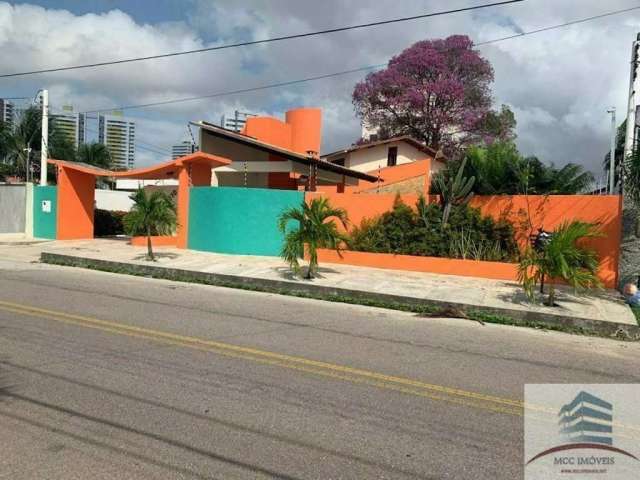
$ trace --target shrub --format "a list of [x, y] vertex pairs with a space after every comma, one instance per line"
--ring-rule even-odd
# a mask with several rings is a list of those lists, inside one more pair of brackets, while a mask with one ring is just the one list
[[94, 214], [94, 235], [97, 237], [120, 235], [124, 234], [123, 218], [128, 212], [120, 211], [111, 211], [99, 209], [95, 209]]
[[404, 203], [397, 197], [392, 210], [372, 219], [365, 219], [360, 226], [352, 229], [350, 246], [352, 250], [369, 252], [442, 257], [497, 261], [512, 261], [516, 259], [518, 252], [513, 226], [504, 220], [496, 221], [490, 217], [483, 217], [478, 209], [472, 208], [467, 205], [458, 205], [452, 209], [447, 225], [442, 226], [443, 206], [436, 204], [428, 204], [421, 198], [418, 202], [415, 210]]

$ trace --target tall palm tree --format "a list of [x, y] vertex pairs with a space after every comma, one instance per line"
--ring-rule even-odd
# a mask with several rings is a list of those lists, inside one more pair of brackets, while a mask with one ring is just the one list
[[[41, 147], [41, 130], [42, 116], [39, 107], [32, 106], [22, 111], [16, 119], [12, 128], [4, 127], [0, 135], [0, 152], [3, 152], [5, 160], [11, 164], [18, 175], [26, 177], [29, 154], [31, 159], [38, 158]], [[47, 146], [50, 157], [65, 160], [75, 160], [75, 147], [68, 137], [56, 126], [55, 119], [49, 118], [49, 134]]]
[[106, 145], [96, 142], [91, 142], [79, 146], [77, 151], [76, 158], [77, 161], [105, 169], [110, 169], [112, 165], [112, 159], [111, 154]]
[[601, 236], [593, 224], [577, 221], [563, 222], [553, 233], [551, 238], [540, 251], [529, 249], [523, 256], [518, 269], [518, 278], [529, 298], [533, 299], [536, 285], [542, 282], [545, 277], [551, 280], [548, 284], [548, 297], [545, 303], [549, 306], [554, 306], [556, 294], [553, 279], [560, 279], [577, 289], [598, 287], [602, 284], [597, 277], [598, 259], [595, 252], [579, 244], [579, 240]]
[[149, 193], [143, 189], [139, 189], [129, 197], [135, 202], [131, 210], [123, 219], [123, 223], [126, 233], [130, 235], [146, 235], [147, 239], [147, 260], [155, 261], [155, 257], [153, 252], [151, 238], [152, 235], [171, 235], [174, 231], [177, 225], [175, 205], [170, 195], [160, 190], [155, 190]]
[[[348, 222], [347, 214], [344, 209], [332, 207], [326, 198], [314, 198], [309, 205], [303, 201], [300, 207], [291, 207], [282, 212], [278, 220], [278, 229], [286, 235], [281, 252], [281, 256], [290, 266], [297, 275], [300, 271], [299, 259], [304, 258], [305, 246], [309, 257], [309, 267], [305, 278], [312, 279], [317, 270], [318, 264], [317, 248], [324, 248], [334, 249], [339, 253], [343, 243], [347, 242], [347, 235], [339, 231], [333, 218], [337, 218], [346, 230]], [[298, 223], [295, 228], [289, 228], [289, 221], [294, 221]]]

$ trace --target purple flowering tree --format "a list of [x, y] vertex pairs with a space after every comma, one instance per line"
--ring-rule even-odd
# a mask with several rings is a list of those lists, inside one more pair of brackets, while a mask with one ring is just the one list
[[505, 106], [498, 112], [491, 110], [492, 101], [490, 86], [494, 78], [491, 64], [479, 55], [469, 37], [462, 35], [456, 35], [443, 39], [419, 41], [391, 59], [386, 69], [369, 74], [365, 80], [356, 85], [353, 94], [353, 101], [357, 114], [368, 126], [379, 127], [379, 136], [388, 137], [409, 134], [436, 149], [441, 148], [450, 153], [470, 141], [491, 141], [496, 138], [505, 139], [511, 137], [515, 121], [510, 110]]

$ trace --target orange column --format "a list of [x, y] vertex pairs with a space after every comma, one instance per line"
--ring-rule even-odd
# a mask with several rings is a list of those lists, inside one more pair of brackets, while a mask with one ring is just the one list
[[177, 198], [177, 220], [178, 224], [177, 229], [177, 242], [176, 244], [178, 248], [187, 248], [188, 232], [189, 200], [189, 193], [190, 183], [189, 174], [187, 166], [181, 166], [178, 178], [179, 182]]
[[63, 240], [78, 239], [92, 239], [94, 235], [94, 208], [95, 186], [95, 176], [93, 175], [62, 167], [58, 167], [57, 220], [57, 239]]

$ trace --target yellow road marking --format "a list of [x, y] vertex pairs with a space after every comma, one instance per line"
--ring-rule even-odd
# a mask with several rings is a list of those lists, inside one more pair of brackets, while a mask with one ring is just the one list
[[498, 397], [444, 386], [421, 382], [416, 380], [340, 365], [268, 351], [150, 329], [30, 306], [0, 301], [0, 309], [15, 313], [36, 316], [116, 334], [152, 340], [158, 342], [212, 352], [223, 355], [286, 368], [322, 376], [334, 378], [360, 384], [365, 384], [418, 396], [501, 413], [521, 416], [525, 405], [522, 401]]

